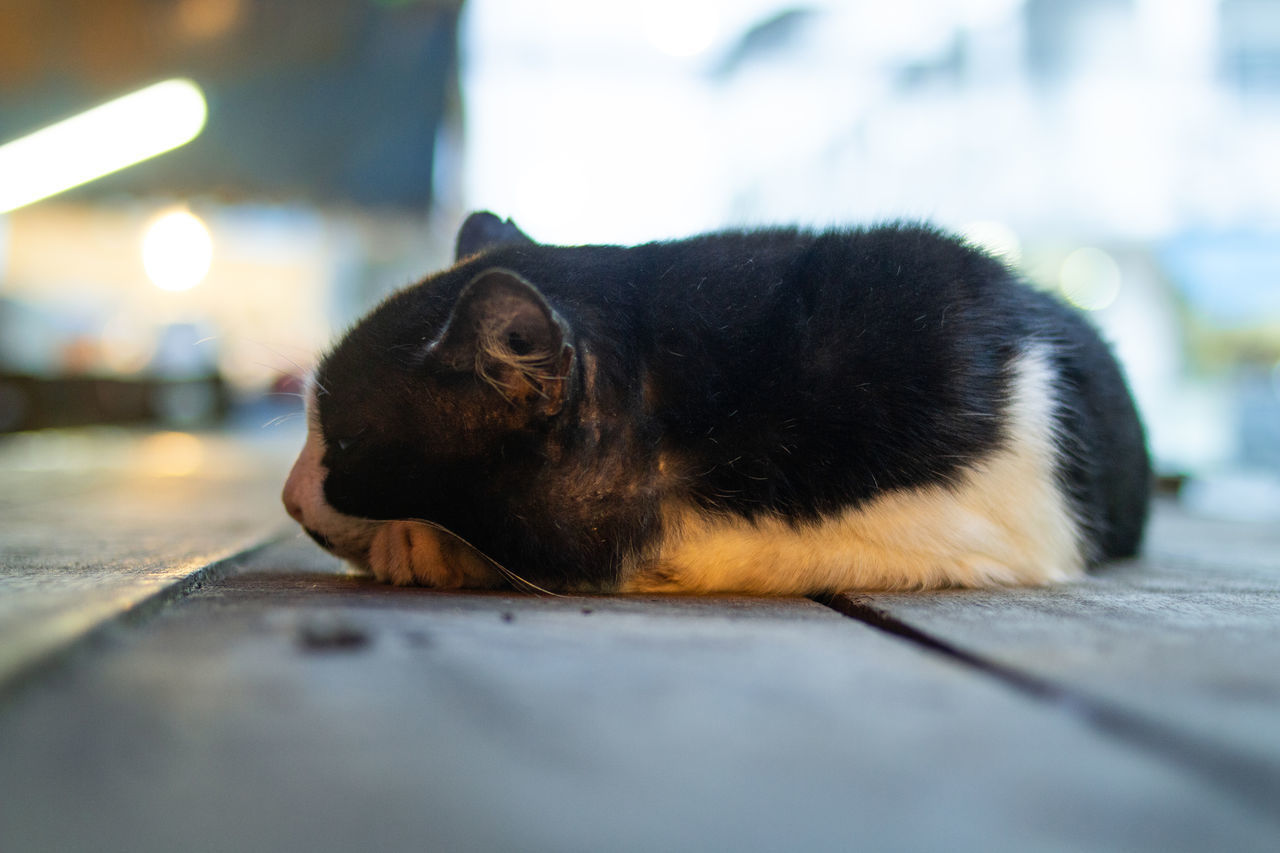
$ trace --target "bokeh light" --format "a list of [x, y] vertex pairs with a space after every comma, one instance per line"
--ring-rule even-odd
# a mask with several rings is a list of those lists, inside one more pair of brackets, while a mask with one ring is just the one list
[[213, 246], [211, 234], [202, 220], [184, 208], [163, 213], [146, 227], [142, 243], [142, 259], [148, 277], [160, 289], [168, 291], [181, 291], [190, 289], [200, 283], [208, 272], [212, 262]]
[[160, 432], [148, 436], [139, 444], [138, 461], [140, 470], [149, 475], [161, 477], [176, 477], [189, 476], [197, 471], [204, 459], [204, 448], [199, 438], [188, 433], [178, 432]]
[[1120, 291], [1122, 277], [1119, 266], [1113, 257], [1103, 250], [1091, 246], [1076, 250], [1066, 257], [1060, 268], [1059, 282], [1062, 293], [1069, 302], [1084, 310], [1095, 311], [1105, 309], [1114, 303]]

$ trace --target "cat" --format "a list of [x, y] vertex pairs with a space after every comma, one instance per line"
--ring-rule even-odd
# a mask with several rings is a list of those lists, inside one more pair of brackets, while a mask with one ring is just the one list
[[555, 592], [721, 593], [811, 595], [842, 591], [1038, 585], [1074, 579], [1101, 561], [1136, 555], [1147, 516], [1150, 473], [1143, 428], [1120, 368], [1093, 328], [1071, 308], [1023, 283], [997, 259], [930, 226], [902, 223], [826, 232], [787, 228], [726, 232], [632, 247], [540, 245], [507, 220], [483, 211], [467, 218], [458, 235], [455, 265], [391, 296], [349, 331], [319, 364], [308, 396], [309, 435], [283, 491], [286, 509], [320, 545], [385, 581], [447, 589], [504, 587]]

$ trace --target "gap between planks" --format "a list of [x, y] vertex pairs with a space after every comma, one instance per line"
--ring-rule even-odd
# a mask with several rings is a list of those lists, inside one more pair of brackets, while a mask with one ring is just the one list
[[950, 659], [995, 680], [1035, 700], [1060, 707], [1102, 733], [1176, 767], [1192, 773], [1273, 822], [1280, 824], [1280, 770], [1271, 763], [1224, 744], [1216, 743], [1078, 689], [988, 659], [933, 636], [879, 608], [867, 596], [848, 593], [812, 597], [814, 601], [856, 621]]
[[116, 630], [143, 624], [163, 608], [210, 583], [222, 580], [236, 573], [240, 564], [249, 557], [292, 536], [282, 532], [249, 544], [178, 577], [107, 615], [80, 631], [22, 661], [0, 677], [0, 704], [23, 690], [27, 684], [61, 665], [84, 649], [93, 647]]

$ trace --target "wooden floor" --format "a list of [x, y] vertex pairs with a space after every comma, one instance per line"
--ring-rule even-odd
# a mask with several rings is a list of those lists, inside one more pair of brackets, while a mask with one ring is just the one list
[[289, 528], [276, 496], [292, 449], [288, 442], [92, 433], [18, 437], [0, 443], [0, 851], [695, 850], [1223, 851], [1280, 849], [1280, 529], [1198, 520], [1161, 505], [1146, 558], [1063, 588], [993, 592], [839, 596], [829, 601], [446, 594], [385, 587], [351, 574]]

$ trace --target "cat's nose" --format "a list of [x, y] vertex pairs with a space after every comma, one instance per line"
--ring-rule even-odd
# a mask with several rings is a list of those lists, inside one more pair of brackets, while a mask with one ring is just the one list
[[288, 514], [299, 523], [303, 523], [303, 512], [301, 503], [292, 494], [287, 484], [282, 494], [282, 501]]
[[315, 447], [315, 441], [309, 437], [308, 442], [291, 468], [282, 492], [282, 501], [288, 514], [296, 521], [305, 526], [304, 515], [304, 506], [315, 506], [317, 502], [314, 497], [323, 479], [317, 480], [317, 462], [318, 457]]
[[303, 523], [303, 514], [300, 477], [298, 471], [298, 465], [295, 464], [288, 477], [282, 492], [282, 501], [288, 514], [296, 521], [301, 524]]

